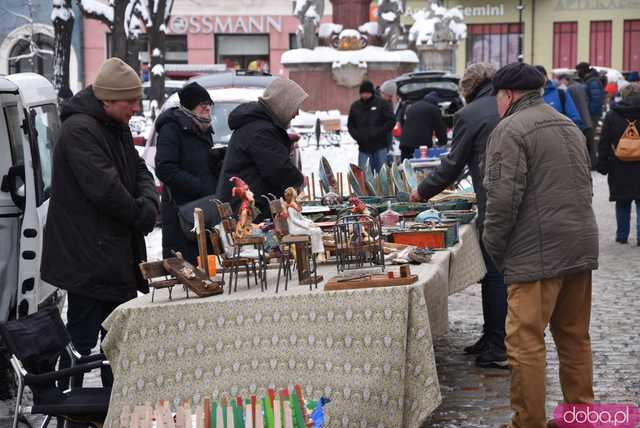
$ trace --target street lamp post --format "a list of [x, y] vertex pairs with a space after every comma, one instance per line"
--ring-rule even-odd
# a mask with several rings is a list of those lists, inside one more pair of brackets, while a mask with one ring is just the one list
[[517, 8], [518, 14], [518, 26], [519, 24], [518, 33], [518, 62], [523, 62], [523, 39], [524, 35], [523, 30], [523, 22], [522, 16], [524, 8], [523, 0], [519, 0]]

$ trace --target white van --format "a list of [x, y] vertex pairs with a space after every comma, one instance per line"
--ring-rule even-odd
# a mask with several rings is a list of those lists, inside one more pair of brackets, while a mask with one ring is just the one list
[[64, 292], [40, 280], [40, 267], [43, 233], [46, 219], [51, 187], [53, 151], [60, 129], [60, 124], [56, 93], [48, 79], [33, 73], [21, 73], [0, 77], [0, 277], [0, 322], [30, 314], [36, 311], [42, 306], [51, 304], [62, 305]]

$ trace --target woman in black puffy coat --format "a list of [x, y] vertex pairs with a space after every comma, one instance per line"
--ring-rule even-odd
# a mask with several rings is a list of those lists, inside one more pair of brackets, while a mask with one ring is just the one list
[[621, 91], [622, 100], [611, 107], [604, 120], [599, 143], [598, 172], [608, 175], [608, 179], [610, 194], [610, 201], [616, 201], [616, 217], [617, 223], [616, 242], [623, 244], [627, 243], [630, 232], [630, 218], [632, 202], [635, 201], [637, 216], [638, 220], [636, 230], [637, 243], [640, 247], [640, 161], [634, 162], [622, 161], [615, 157], [614, 150], [629, 123], [635, 123], [636, 128], [640, 131], [640, 83], [631, 83]]
[[178, 206], [215, 193], [220, 169], [224, 155], [224, 151], [213, 149], [211, 118], [212, 101], [207, 90], [194, 82], [187, 85], [179, 91], [180, 105], [161, 114], [156, 121], [157, 138], [155, 163], [157, 176], [164, 184], [161, 212], [162, 218], [162, 232], [163, 258], [172, 257], [172, 251], [180, 251], [186, 260], [195, 263], [198, 253], [197, 244], [186, 239], [178, 221]]

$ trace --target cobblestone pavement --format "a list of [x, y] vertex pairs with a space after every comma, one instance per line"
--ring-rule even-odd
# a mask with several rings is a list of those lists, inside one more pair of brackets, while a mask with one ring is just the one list
[[[600, 269], [594, 273], [591, 333], [594, 358], [594, 379], [596, 399], [601, 402], [638, 402], [640, 398], [640, 336], [637, 329], [640, 324], [640, 304], [637, 303], [640, 295], [640, 247], [636, 246], [636, 238], [634, 234], [630, 237], [630, 244], [622, 245], [614, 243], [615, 224], [614, 207], [608, 200], [608, 190], [605, 177], [594, 173], [594, 204], [600, 229]], [[473, 286], [449, 298], [449, 333], [435, 342], [438, 372], [443, 394], [443, 403], [423, 427], [446, 428], [496, 427], [508, 421], [511, 413], [509, 403], [509, 371], [496, 369], [484, 370], [475, 368], [472, 357], [464, 356], [461, 349], [479, 337], [481, 331], [480, 286]], [[547, 333], [548, 362], [547, 381], [548, 388], [547, 405], [549, 415], [562, 398], [558, 378], [558, 362], [551, 336]], [[0, 427], [8, 427], [13, 403], [9, 401], [0, 402]], [[95, 370], [84, 384], [99, 385], [99, 376]], [[635, 215], [632, 219], [635, 225]]]

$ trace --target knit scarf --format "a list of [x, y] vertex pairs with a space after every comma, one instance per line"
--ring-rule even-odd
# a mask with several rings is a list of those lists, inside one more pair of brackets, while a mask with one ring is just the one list
[[179, 105], [179, 111], [180, 111], [193, 121], [196, 127], [201, 133], [205, 133], [209, 131], [211, 127], [211, 123], [212, 121], [210, 116], [206, 117], [202, 117], [192, 112], [191, 110], [187, 109], [181, 105]]

